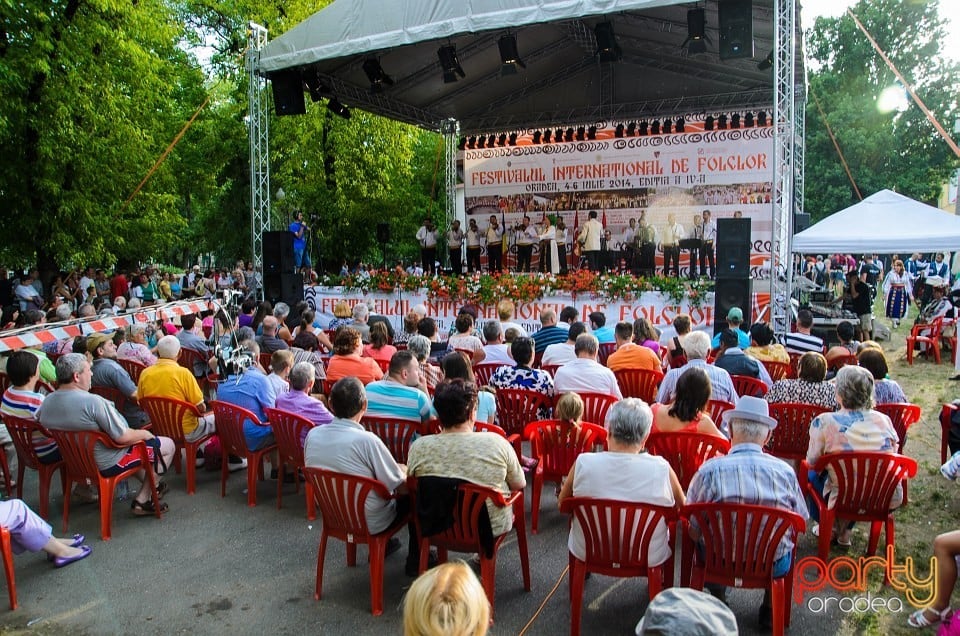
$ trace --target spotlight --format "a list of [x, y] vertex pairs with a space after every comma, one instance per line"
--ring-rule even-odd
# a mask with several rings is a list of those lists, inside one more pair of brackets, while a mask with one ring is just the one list
[[482, 135], [480, 135], [477, 139], [477, 143], [476, 148], [480, 149], [484, 148], [486, 144], [486, 137]]
[[517, 141], [517, 133], [510, 133], [508, 142], [510, 146], [515, 146]]
[[535, 144], [539, 144], [541, 143], [541, 139], [542, 133], [538, 130], [533, 133], [532, 139], [532, 143]]
[[631, 136], [631, 137], [636, 135], [636, 130], [637, 126], [636, 122], [632, 122], [628, 124], [626, 131], [627, 136]]
[[750, 128], [754, 127], [754, 114], [751, 112], [747, 112], [744, 118], [744, 128]]
[[585, 135], [585, 127], [581, 126], [577, 128], [576, 135], [575, 137], [577, 141], [584, 141]]
[[457, 74], [461, 78], [465, 78], [465, 73], [459, 61], [455, 46], [451, 44], [440, 47], [437, 52], [442, 70], [444, 83], [452, 83], [457, 81]]
[[707, 52], [706, 41], [706, 29], [705, 8], [688, 9], [687, 15], [688, 35], [681, 47], [686, 43], [689, 54], [698, 54]]
[[554, 132], [554, 143], [558, 143], [562, 141], [563, 141], [563, 129], [559, 128], [557, 128]]
[[487, 147], [490, 148], [494, 147], [496, 139], [496, 137], [492, 134], [488, 137], [487, 142]]
[[718, 117], [717, 124], [717, 128], [720, 130], [727, 130], [727, 119], [728, 119], [726, 114], [722, 114]]
[[475, 136], [471, 136], [468, 141], [468, 147], [472, 149], [476, 148], [477, 141], [477, 137]]
[[499, 39], [498, 44], [501, 60], [501, 77], [509, 75], [514, 75], [518, 73], [517, 67], [526, 68], [526, 66], [520, 58], [517, 47], [516, 36], [511, 34], [507, 34]]
[[467, 142], [467, 138], [465, 137], [460, 137], [459, 140], [458, 145], [458, 149], [462, 151], [465, 147]]
[[574, 128], [570, 127], [566, 129], [564, 136], [564, 140], [568, 142], [573, 141], [574, 135]]
[[304, 81], [312, 101], [317, 102], [326, 97], [332, 96], [333, 92], [332, 88], [317, 74], [315, 74], [311, 77], [306, 77]]
[[648, 124], [646, 120], [642, 120], [639, 125], [639, 130], [638, 134], [641, 136], [646, 136], [648, 133]]
[[350, 108], [340, 102], [336, 97], [331, 97], [327, 103], [327, 109], [331, 112], [343, 118], [348, 119], [352, 118]]
[[601, 62], [617, 62], [621, 60], [622, 56], [622, 51], [616, 41], [612, 22], [603, 22], [596, 25], [594, 30], [597, 44], [597, 49], [596, 54]]
[[736, 113], [731, 116], [731, 129], [740, 129], [741, 117], [739, 113]]
[[370, 89], [370, 93], [382, 93], [384, 89], [384, 85], [389, 86], [394, 85], [394, 80], [389, 76], [385, 72], [377, 59], [371, 57], [365, 60], [362, 67], [367, 77], [371, 84]]
[[774, 52], [772, 49], [769, 54], [762, 60], [757, 64], [757, 69], [763, 71], [772, 68], [774, 60]]
[[759, 111], [757, 115], [757, 125], [761, 127], [765, 127], [768, 123], [767, 114], [765, 111]]
[[677, 117], [675, 124], [675, 131], [678, 133], [684, 133], [685, 121], [683, 117]]
[[507, 136], [505, 133], [501, 133], [498, 138], [497, 141], [497, 145], [501, 147], [505, 146], [506, 144]]
[[664, 118], [662, 125], [662, 134], [671, 134], [671, 129], [672, 123], [669, 118]]
[[660, 134], [660, 120], [653, 120], [650, 125], [650, 135], [656, 135]]
[[624, 136], [624, 125], [621, 123], [616, 126], [615, 131], [615, 137], [618, 138], [623, 138]]
[[597, 130], [595, 126], [590, 126], [587, 131], [587, 138], [590, 140], [595, 140], [596, 138], [596, 134]]
[[704, 122], [704, 127], [705, 131], [712, 131], [714, 128], [714, 123], [715, 119], [712, 115], [711, 116], [707, 116]]
[[546, 129], [543, 134], [542, 139], [543, 143], [550, 143], [552, 134], [552, 130], [550, 129]]

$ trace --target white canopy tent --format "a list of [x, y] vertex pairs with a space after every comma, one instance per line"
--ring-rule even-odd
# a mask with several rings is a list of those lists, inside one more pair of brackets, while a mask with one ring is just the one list
[[890, 190], [882, 190], [853, 205], [830, 216], [793, 237], [792, 251], [802, 253], [906, 253], [913, 252], [956, 251], [960, 246], [960, 217], [914, 200]]

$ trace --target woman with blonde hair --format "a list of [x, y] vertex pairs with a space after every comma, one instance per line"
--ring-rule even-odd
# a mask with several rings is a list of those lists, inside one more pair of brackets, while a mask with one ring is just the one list
[[404, 600], [403, 613], [403, 636], [484, 636], [488, 631], [490, 619], [490, 606], [481, 583], [468, 565], [463, 560], [440, 565], [427, 571], [412, 584]]
[[334, 331], [340, 327], [348, 325], [352, 322], [352, 310], [348, 304], [344, 301], [339, 301], [334, 307], [334, 319], [331, 320], [328, 326], [329, 330]]
[[576, 393], [570, 392], [564, 394], [560, 397], [554, 410], [555, 418], [577, 427], [581, 424], [584, 411], [584, 404], [582, 398]]

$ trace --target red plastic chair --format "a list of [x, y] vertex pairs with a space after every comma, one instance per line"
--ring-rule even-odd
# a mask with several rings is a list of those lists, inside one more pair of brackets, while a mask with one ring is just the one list
[[803, 353], [789, 353], [790, 359], [790, 370], [788, 378], [792, 379], [796, 379], [798, 377], [799, 363], [800, 359], [803, 355]]
[[12, 386], [11, 382], [8, 375], [4, 372], [0, 370], [0, 396], [7, 391], [6, 390]]
[[[39, 515], [45, 519], [49, 519], [49, 493], [53, 474], [65, 465], [62, 459], [52, 463], [41, 463], [33, 445], [34, 437], [50, 438], [50, 433], [35, 420], [17, 417], [5, 414], [2, 418], [12, 439], [18, 457], [17, 498], [23, 499], [23, 490], [24, 474], [27, 467], [37, 470], [39, 479]], [[67, 493], [64, 470], [60, 470], [62, 493]]]
[[[282, 507], [282, 492], [287, 464], [292, 468], [294, 476], [305, 467], [303, 446], [306, 435], [315, 426], [313, 422], [297, 414], [278, 409], [268, 408], [264, 410], [272, 428], [277, 443], [278, 457], [277, 510]], [[312, 520], [316, 519], [315, 502], [312, 491], [312, 487], [308, 481], [305, 488], [306, 494], [307, 519]], [[296, 490], [299, 494], [299, 479], [295, 479]]]
[[857, 356], [853, 354], [835, 357], [829, 362], [828, 369], [835, 371], [845, 366], [858, 366], [859, 362]]
[[547, 365], [541, 365], [541, 369], [549, 374], [552, 378], [555, 377], [557, 370], [563, 365], [555, 364], [549, 364]]
[[602, 366], [606, 366], [609, 356], [616, 351], [617, 347], [616, 343], [600, 343], [598, 347], [598, 361]]
[[120, 365], [130, 376], [134, 384], [138, 384], [140, 376], [143, 370], [147, 368], [146, 366], [134, 360], [119, 358], [116, 360]]
[[397, 463], [406, 464], [410, 446], [413, 441], [415, 435], [422, 434], [423, 426], [420, 422], [396, 418], [365, 416], [359, 421], [362, 427], [379, 437], [390, 451]]
[[588, 571], [615, 577], [647, 577], [650, 602], [663, 588], [672, 585], [674, 561], [673, 554], [662, 564], [650, 565], [647, 560], [651, 540], [661, 523], [667, 524], [670, 545], [674, 545], [674, 535], [678, 516], [675, 508], [615, 500], [572, 497], [561, 502], [561, 511], [573, 515], [583, 532], [585, 548], [585, 560], [581, 560], [569, 553], [570, 576], [569, 580], [570, 592], [571, 636], [579, 636], [581, 629], [581, 615], [585, 576]]
[[908, 431], [911, 426], [919, 421], [921, 416], [921, 407], [910, 403], [889, 403], [875, 405], [875, 410], [884, 414], [889, 417], [898, 435], [899, 440], [898, 453], [902, 453]]
[[[262, 464], [264, 457], [276, 449], [276, 444], [272, 444], [258, 450], [250, 450], [247, 445], [244, 430], [244, 421], [249, 420], [258, 426], [269, 426], [261, 423], [256, 415], [249, 410], [221, 401], [212, 401], [211, 405], [214, 411], [218, 438], [219, 436], [223, 455], [230, 454], [246, 458], [247, 462], [247, 494], [248, 506], [256, 506], [256, 484], [258, 475], [263, 480], [263, 469]], [[229, 462], [223, 461], [221, 465], [221, 497], [225, 497], [227, 480], [229, 475]]]
[[941, 429], [941, 446], [940, 450], [941, 458], [941, 464], [945, 463], [950, 455], [949, 450], [949, 435], [952, 423], [951, 420], [954, 413], [959, 407], [953, 404], [943, 404], [939, 417]]
[[262, 368], [269, 373], [272, 363], [272, 353], [261, 352], [259, 355], [259, 363]]
[[[796, 513], [771, 507], [729, 503], [700, 503], [683, 506], [680, 515], [700, 531], [703, 543], [703, 555], [695, 557], [692, 573], [691, 587], [702, 591], [705, 581], [727, 586], [771, 589], [773, 634], [781, 636], [790, 624], [797, 535], [805, 531], [805, 519]], [[793, 534], [794, 546], [790, 570], [783, 577], [773, 578], [773, 571], [777, 547], [788, 532]], [[691, 539], [685, 538], [685, 548], [693, 549]]]
[[773, 382], [789, 378], [791, 371], [791, 364], [789, 363], [773, 361], [763, 361], [762, 363], [768, 372]]
[[389, 370], [390, 360], [377, 359], [376, 361], [380, 369], [386, 374]]
[[371, 612], [375, 617], [383, 613], [383, 574], [386, 546], [389, 539], [407, 524], [408, 516], [399, 517], [383, 532], [372, 534], [367, 526], [365, 504], [368, 496], [375, 495], [385, 500], [395, 498], [380, 482], [374, 479], [340, 473], [307, 466], [303, 470], [309, 489], [313, 492], [323, 520], [317, 560], [317, 574], [314, 598], [320, 601], [322, 594], [323, 571], [328, 538], [332, 537], [345, 542], [347, 551], [347, 565], [353, 568], [356, 564], [356, 544], [367, 544], [369, 548], [370, 585], [371, 593]]
[[12, 478], [11, 471], [7, 461], [5, 452], [0, 448], [0, 474], [2, 472], [5, 496], [8, 498], [12, 497], [13, 493]]
[[881, 529], [885, 523], [887, 545], [895, 545], [895, 527], [890, 505], [898, 485], [905, 480], [916, 476], [917, 462], [911, 458], [902, 455], [874, 452], [844, 452], [823, 455], [812, 469], [818, 473], [829, 469], [834, 486], [836, 503], [831, 509], [816, 488], [809, 484], [807, 489], [819, 511], [820, 523], [819, 556], [824, 562], [828, 560], [832, 529], [836, 518], [848, 521], [867, 521], [871, 523], [867, 554], [872, 556], [877, 550]]
[[216, 383], [216, 376], [211, 377], [212, 373], [209, 369], [208, 360], [198, 351], [187, 348], [181, 348], [177, 363], [194, 373], [194, 365], [202, 365], [205, 370], [203, 375], [196, 378], [203, 392], [205, 397], [211, 389]]
[[196, 459], [198, 449], [210, 439], [212, 435], [207, 435], [193, 442], [187, 441], [183, 431], [183, 422], [186, 417], [191, 416], [198, 418], [203, 415], [196, 406], [184, 401], [162, 397], [144, 397], [139, 400], [139, 405], [147, 414], [152, 425], [152, 429], [156, 435], [168, 437], [173, 440], [176, 446], [176, 452], [173, 459], [173, 466], [178, 474], [182, 472], [180, 450], [186, 449], [186, 485], [188, 494], [194, 494], [196, 489]]
[[493, 373], [499, 368], [504, 365], [497, 363], [483, 363], [472, 366], [477, 386], [488, 386]]
[[581, 423], [579, 427], [572, 426], [568, 421], [555, 420], [541, 420], [530, 423], [524, 430], [524, 438], [530, 439], [532, 455], [539, 461], [533, 476], [532, 497], [532, 533], [537, 534], [540, 508], [540, 500], [544, 481], [559, 483], [567, 476], [577, 457], [582, 453], [594, 451], [598, 447], [607, 448], [607, 431], [601, 427], [591, 423]]
[[707, 408], [707, 412], [718, 428], [721, 427], [723, 413], [728, 410], [735, 408], [733, 403], [721, 400], [710, 399], [708, 403]]
[[606, 415], [610, 407], [619, 400], [612, 395], [597, 393], [578, 393], [584, 403], [583, 421], [593, 423], [602, 427], [605, 425]]
[[613, 372], [616, 378], [622, 394], [625, 398], [632, 397], [641, 399], [649, 404], [656, 402], [657, 390], [664, 376], [659, 370], [637, 369], [621, 369]]
[[336, 380], [325, 379], [321, 380], [323, 394], [328, 397], [329, 397], [331, 391], [333, 386], [336, 382]]
[[[488, 558], [482, 545], [479, 530], [481, 510], [485, 510], [488, 498], [496, 507], [512, 507], [514, 518], [513, 529], [516, 535], [520, 558], [524, 589], [529, 592], [531, 588], [529, 559], [524, 517], [523, 491], [514, 491], [508, 497], [497, 490], [470, 483], [462, 483], [459, 488], [458, 500], [453, 512], [453, 525], [445, 531], [428, 537], [419, 532], [419, 519], [417, 523], [420, 540], [420, 574], [426, 571], [431, 544], [437, 547], [439, 562], [446, 562], [448, 551], [479, 554], [480, 561], [481, 581], [491, 607], [491, 620], [494, 613], [496, 563], [498, 550], [510, 532], [494, 537], [492, 555]], [[413, 499], [410, 509], [417, 510], [415, 502], [418, 495], [418, 477], [408, 477], [408, 489]]]
[[730, 449], [730, 442], [725, 438], [697, 433], [683, 432], [664, 433], [660, 432], [652, 432], [647, 439], [646, 448], [650, 453], [664, 458], [674, 470], [685, 493], [693, 476], [704, 462], [711, 458], [727, 454]]
[[[938, 318], [929, 324], [919, 324], [912, 326], [911, 333], [906, 339], [906, 351], [908, 364], [912, 366], [914, 354], [915, 345], [920, 344], [926, 345], [927, 349], [933, 351], [935, 362], [941, 364], [941, 339], [943, 320], [942, 318]], [[925, 331], [929, 332], [924, 335], [921, 333]]]
[[497, 389], [496, 397], [498, 425], [508, 434], [522, 434], [529, 423], [540, 419], [538, 412], [541, 408], [550, 408], [553, 400], [542, 393], [525, 389]]
[[16, 589], [14, 571], [14, 564], [10, 531], [4, 527], [0, 527], [0, 556], [2, 556], [5, 574], [8, 588], [8, 592], [11, 610], [16, 610], [18, 606]]
[[117, 410], [122, 414], [128, 398], [119, 390], [113, 387], [99, 386], [91, 386], [89, 392], [100, 396], [113, 403]]
[[764, 397], [768, 391], [768, 386], [762, 380], [748, 376], [738, 375], [730, 375], [735, 389], [739, 397], [749, 396], [758, 397]]
[[809, 429], [814, 418], [823, 413], [829, 412], [828, 409], [815, 405], [799, 403], [770, 403], [769, 408], [769, 415], [779, 422], [767, 444], [767, 451], [774, 456], [785, 460], [797, 462], [796, 469], [798, 480], [802, 490], [806, 486], [809, 467], [806, 462], [806, 457], [809, 444]]
[[[509, 435], [499, 426], [485, 422], [475, 422], [474, 427], [475, 432], [488, 432], [497, 434], [507, 440], [513, 447], [519, 462], [522, 458], [522, 452], [521, 448], [522, 440], [520, 434], [513, 434]], [[431, 420], [425, 424], [423, 434], [431, 434], [426, 431], [428, 426], [432, 426], [434, 421], [439, 426], [439, 421]]]
[[128, 447], [117, 444], [104, 433], [97, 431], [69, 431], [50, 429], [49, 433], [56, 442], [64, 462], [63, 529], [65, 533], [68, 528], [71, 486], [75, 482], [84, 484], [88, 480], [98, 485], [102, 541], [111, 540], [111, 527], [114, 493], [117, 482], [135, 475], [140, 469], [145, 471], [153, 501], [156, 516], [159, 520], [162, 516], [151, 463], [148, 456], [146, 445], [142, 442], [130, 446], [139, 456], [139, 464], [111, 477], [101, 475], [94, 457], [94, 448], [98, 443], [112, 449], [124, 449]]

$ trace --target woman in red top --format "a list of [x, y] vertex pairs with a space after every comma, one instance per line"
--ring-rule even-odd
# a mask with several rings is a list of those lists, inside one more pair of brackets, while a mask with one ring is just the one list
[[697, 367], [691, 367], [678, 378], [676, 389], [676, 400], [671, 404], [653, 404], [652, 409], [654, 417], [651, 432], [678, 433], [687, 432], [698, 433], [723, 437], [720, 431], [707, 413], [704, 412], [711, 395], [711, 383], [705, 371]]

